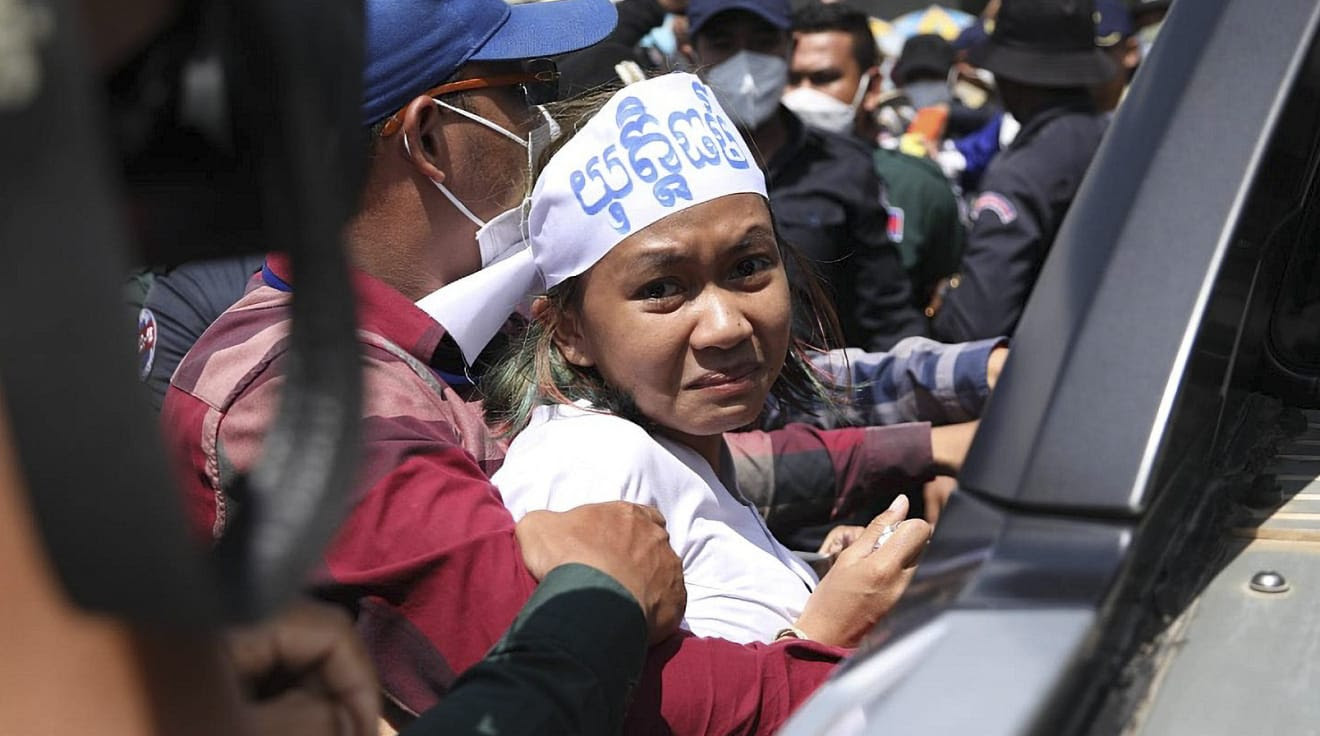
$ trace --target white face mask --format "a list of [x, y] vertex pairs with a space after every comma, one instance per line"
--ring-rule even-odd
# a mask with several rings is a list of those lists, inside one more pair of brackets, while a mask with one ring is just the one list
[[912, 103], [914, 108], [919, 109], [950, 102], [953, 94], [946, 80], [922, 80], [909, 83], [903, 86], [903, 92]]
[[808, 125], [836, 133], [849, 134], [853, 132], [857, 112], [870, 84], [870, 77], [869, 73], [862, 76], [851, 103], [845, 103], [826, 93], [810, 87], [798, 87], [785, 94], [782, 100], [783, 104], [795, 113]]
[[1147, 26], [1139, 30], [1136, 34], [1140, 50], [1140, 59], [1145, 60], [1151, 52], [1163, 23], [1161, 20], [1160, 22]]
[[[529, 195], [525, 195], [523, 201], [517, 206], [503, 212], [484, 222], [457, 198], [441, 181], [432, 182], [457, 210], [477, 226], [476, 238], [480, 253], [482, 269], [502, 260], [518, 250], [518, 246], [526, 241], [525, 223], [530, 202]], [[530, 178], [536, 158], [560, 135], [560, 128], [557, 123], [542, 106], [536, 106], [536, 110], [543, 117], [543, 123], [532, 130], [525, 140], [498, 124], [438, 99], [433, 99], [437, 105], [501, 134], [526, 149], [528, 154], [526, 174]], [[405, 149], [411, 154], [406, 133], [404, 139]]]
[[715, 92], [721, 104], [740, 127], [748, 130], [753, 129], [768, 120], [777, 108], [788, 78], [788, 63], [781, 57], [743, 50], [709, 70], [705, 76], [706, 81]]

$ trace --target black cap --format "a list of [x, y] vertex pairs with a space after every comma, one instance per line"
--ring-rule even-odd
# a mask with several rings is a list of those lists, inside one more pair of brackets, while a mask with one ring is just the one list
[[927, 77], [946, 78], [956, 57], [952, 44], [938, 34], [921, 34], [910, 37], [905, 43], [891, 75], [895, 84], [901, 87], [911, 80], [918, 77]]
[[753, 13], [775, 27], [786, 31], [791, 28], [791, 7], [788, 0], [690, 0], [687, 11], [690, 36], [694, 38], [711, 18], [723, 12], [731, 10], [741, 10]]

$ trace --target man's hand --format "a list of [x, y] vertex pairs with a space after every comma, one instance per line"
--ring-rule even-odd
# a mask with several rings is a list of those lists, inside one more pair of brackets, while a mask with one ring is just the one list
[[938, 475], [957, 476], [961, 468], [979, 425], [979, 420], [931, 428], [932, 459]]
[[230, 632], [225, 639], [226, 648], [244, 687], [256, 734], [297, 736], [376, 736], [380, 713], [379, 685], [368, 655], [347, 614], [337, 607], [313, 601], [301, 601], [274, 619], [254, 626]]
[[850, 525], [840, 525], [831, 529], [818, 549], [818, 554], [833, 557], [856, 541], [867, 527]]
[[[873, 520], [851, 545], [838, 554], [833, 566], [810, 597], [796, 624], [811, 640], [838, 646], [854, 646], [893, 607], [914, 575], [917, 561], [931, 533], [931, 526], [921, 519], [903, 520], [910, 508], [906, 496], [900, 495], [888, 509]], [[877, 549], [876, 544], [890, 525], [894, 527], [893, 533]]]
[[581, 506], [566, 512], [535, 511], [527, 514], [516, 526], [516, 534], [527, 567], [538, 581], [554, 568], [567, 563], [581, 563], [595, 568], [617, 580], [637, 599], [646, 618], [652, 644], [665, 639], [675, 631], [685, 611], [686, 597], [680, 560], [670, 547], [663, 516], [653, 508], [620, 501]]

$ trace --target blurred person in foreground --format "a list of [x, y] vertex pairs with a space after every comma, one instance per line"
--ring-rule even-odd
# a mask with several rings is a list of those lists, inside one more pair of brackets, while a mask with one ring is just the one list
[[[53, 415], [70, 403], [81, 403], [80, 421], [102, 436], [94, 449], [66, 427], [56, 444], [34, 427], [20, 392], [45, 397], [52, 382], [8, 361], [0, 392], [0, 576], [15, 603], [3, 612], [0, 719], [7, 732], [53, 734], [252, 734], [368, 736], [378, 733], [380, 686], [349, 616], [340, 608], [302, 600], [262, 621], [215, 636], [221, 607], [232, 613], [242, 605], [213, 598], [214, 578], [195, 566], [192, 546], [172, 534], [180, 525], [156, 446], [138, 428], [127, 361], [102, 365], [106, 381], [88, 380], [86, 392], [64, 385], [61, 400], [40, 402]], [[5, 161], [42, 164], [21, 169], [29, 195], [3, 230], [23, 229], [55, 257], [26, 261], [20, 277], [28, 280], [59, 272], [65, 253], [78, 253], [86, 265], [71, 305], [78, 318], [52, 339], [75, 343], [80, 356], [122, 356], [106, 348], [120, 340], [90, 313], [105, 312], [125, 238], [114, 215], [117, 195], [141, 207], [138, 216], [193, 214], [232, 192], [212, 165], [192, 170], [210, 177], [201, 189], [189, 189], [191, 209], [172, 199], [138, 199], [137, 179], [109, 175], [104, 125], [107, 111], [91, 93], [87, 59], [108, 76], [130, 57], [155, 62], [140, 78], [158, 95], [177, 82], [197, 16], [179, 3], [86, 3], [75, 12], [68, 3], [19, 16], [19, 37], [36, 28], [58, 40], [32, 52], [33, 70], [48, 67], [32, 103], [17, 105], [4, 128], [47, 125], [65, 137], [61, 150], [6, 151]], [[498, 646], [451, 691], [437, 716], [448, 733], [491, 733], [490, 703], [516, 698], [529, 709], [539, 688], [518, 669], [529, 662], [541, 671], [571, 651], [528, 626], [509, 636], [512, 653]], [[360, 74], [361, 17], [348, 4], [338, 14], [317, 12], [322, 36], [304, 26], [305, 4], [278, 18], [237, 13], [225, 20], [288, 38], [294, 34], [346, 43], [342, 63], [283, 77], [290, 88], [316, 99], [318, 83], [347, 85], [354, 110]], [[629, 573], [665, 568], [663, 528], [639, 509], [644, 522], [633, 526], [651, 539], [619, 555]], [[619, 617], [618, 633], [638, 639], [636, 661], [647, 629], [635, 598], [615, 582], [614, 612], [591, 607], [600, 624]], [[227, 211], [232, 217], [209, 234], [242, 239], [260, 207], [244, 202]], [[131, 112], [165, 137], [186, 129], [151, 105], [136, 105]], [[352, 126], [335, 105], [315, 105], [320, 136]], [[240, 84], [290, 69], [272, 62], [247, 69], [224, 68], [230, 84]], [[236, 157], [286, 175], [291, 167], [266, 151], [238, 148]], [[115, 498], [112, 512], [86, 500], [86, 484], [71, 481], [100, 472], [96, 487]], [[51, 466], [52, 443], [57, 457], [80, 445], [83, 468], [69, 475]], [[263, 110], [260, 125], [295, 125], [288, 107]], [[338, 257], [333, 236], [299, 264]], [[81, 218], [42, 217], [66, 200], [80, 206]], [[310, 197], [328, 222], [341, 215], [320, 190]], [[147, 238], [164, 259], [188, 244]], [[522, 613], [552, 624], [559, 614], [547, 606], [534, 613], [529, 605]], [[226, 110], [241, 131], [254, 117], [236, 106]], [[201, 234], [205, 217], [183, 219], [179, 232]], [[125, 403], [87, 401], [99, 391], [130, 397]], [[60, 245], [60, 236], [82, 227], [81, 243]], [[284, 513], [286, 527], [305, 524], [301, 515]], [[208, 38], [222, 46], [234, 40], [221, 32]], [[199, 154], [207, 149], [201, 143], [175, 150]], [[553, 724], [543, 721], [526, 733], [545, 733]], [[62, 175], [72, 167], [79, 173], [76, 185]], [[8, 331], [6, 347], [26, 339]], [[264, 602], [247, 613], [266, 615]], [[618, 514], [595, 519], [616, 523]], [[59, 351], [39, 352], [47, 361]]]

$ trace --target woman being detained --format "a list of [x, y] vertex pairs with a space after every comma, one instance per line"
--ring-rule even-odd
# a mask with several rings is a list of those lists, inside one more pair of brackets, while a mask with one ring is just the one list
[[[624, 500], [656, 507], [665, 517], [672, 546], [683, 561], [688, 603], [683, 626], [695, 634], [759, 643], [790, 636], [850, 647], [891, 607], [908, 581], [930, 529], [923, 521], [903, 519], [908, 508], [903, 497], [839, 557], [824, 580], [773, 538], [756, 509], [741, 496], [722, 433], [754, 424], [772, 393], [781, 401], [803, 404], [828, 398], [792, 331], [792, 303], [781, 250], [768, 208], [764, 177], [708, 87], [690, 74], [669, 74], [623, 88], [598, 109], [558, 123], [567, 131], [537, 177], [529, 204], [526, 248], [459, 282], [467, 307], [497, 325], [525, 298], [537, 292], [527, 333], [481, 381], [488, 417], [496, 427], [515, 436], [494, 482], [516, 519], [534, 510], [563, 510], [595, 501]], [[475, 355], [491, 337], [490, 328], [480, 334], [454, 335], [466, 354]], [[885, 525], [899, 525], [883, 548], [877, 543]]]

